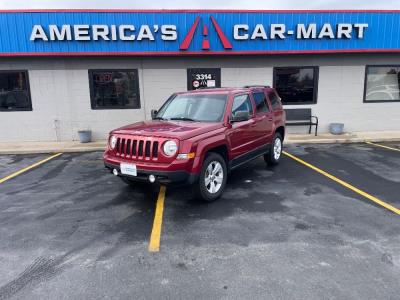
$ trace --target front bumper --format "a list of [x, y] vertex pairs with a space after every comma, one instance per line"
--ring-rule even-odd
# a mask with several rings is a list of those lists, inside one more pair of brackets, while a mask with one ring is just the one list
[[131, 180], [138, 181], [149, 182], [148, 176], [153, 174], [156, 178], [156, 182], [163, 184], [187, 184], [189, 185], [195, 183], [198, 179], [198, 174], [194, 173], [190, 173], [185, 171], [161, 171], [151, 170], [137, 169], [137, 176], [133, 176], [121, 174], [120, 169], [120, 165], [111, 163], [105, 161], [103, 165], [112, 172], [115, 168], [118, 172], [118, 176], [123, 177], [129, 178]]

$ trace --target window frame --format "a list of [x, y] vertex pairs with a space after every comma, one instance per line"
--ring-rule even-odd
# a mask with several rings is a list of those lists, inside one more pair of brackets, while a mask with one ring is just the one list
[[[363, 99], [363, 103], [381, 103], [396, 102], [400, 102], [400, 98], [399, 100], [366, 100], [367, 82], [367, 72], [369, 67], [396, 67], [400, 68], [400, 64], [385, 64], [383, 65], [367, 65], [365, 66], [364, 75], [364, 84]], [[399, 91], [400, 89], [400, 84], [399, 86]]]
[[[266, 114], [270, 113], [272, 111], [270, 108], [268, 98], [266, 94], [263, 90], [255, 90], [251, 93], [254, 104], [254, 107], [255, 115], [259, 115]], [[264, 100], [265, 106], [267, 109], [267, 111], [262, 111], [258, 112], [257, 109], [257, 105], [256, 100], [254, 95], [256, 94], [263, 94], [264, 96]]]
[[304, 69], [308, 69], [312, 68], [314, 71], [314, 80], [313, 101], [311, 102], [301, 102], [285, 103], [281, 100], [283, 106], [286, 105], [312, 105], [317, 104], [318, 95], [319, 75], [319, 66], [281, 66], [277, 67], [273, 67], [273, 87], [277, 92], [278, 94], [278, 91], [276, 87], [277, 76], [276, 71], [278, 69], [291, 69], [289, 68], [296, 69], [300, 69], [298, 70]]
[[[142, 106], [140, 92], [139, 72], [138, 69], [88, 69], [89, 84], [90, 96], [91, 109], [94, 110], [108, 110], [125, 109], [129, 109], [133, 110], [142, 109]], [[137, 83], [137, 93], [139, 102], [139, 106], [135, 108], [136, 107], [129, 107], [118, 105], [119, 106], [107, 107], [96, 107], [94, 101], [94, 89], [93, 72], [134, 72], [138, 82]]]
[[232, 97], [232, 104], [230, 108], [229, 117], [233, 116], [232, 115], [232, 110], [235, 98], [241, 96], [247, 96], [250, 102], [250, 104], [252, 109], [251, 113], [250, 118], [253, 118], [255, 115], [255, 105], [254, 105], [252, 97], [251, 98], [250, 93], [239, 93], [237, 94], [233, 94]]
[[[268, 99], [269, 102], [271, 107], [271, 111], [276, 111], [282, 109], [283, 109], [283, 105], [281, 99], [276, 90], [271, 89], [267, 91], [267, 95]], [[273, 93], [276, 97], [278, 101], [278, 106], [276, 107], [274, 107], [274, 105], [271, 99], [272, 99], [271, 96]]]
[[14, 73], [23, 72], [25, 73], [27, 92], [29, 103], [29, 107], [22, 109], [2, 109], [0, 106], [0, 113], [3, 112], [12, 112], [29, 111], [33, 111], [32, 100], [30, 88], [29, 71], [30, 70], [23, 70], [25, 69], [19, 70], [21, 69], [16, 70], [12, 69], [14, 70], [0, 70], [0, 74], [7, 73]]

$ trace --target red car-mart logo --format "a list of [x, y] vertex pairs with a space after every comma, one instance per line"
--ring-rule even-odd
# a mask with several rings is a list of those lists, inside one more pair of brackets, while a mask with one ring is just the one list
[[[180, 50], [188, 50], [200, 21], [201, 17], [199, 16], [198, 16], [189, 30], [183, 41], [180, 45]], [[212, 23], [215, 30], [221, 42], [224, 49], [232, 49], [232, 45], [213, 16], [210, 16], [211, 23]], [[209, 50], [210, 48], [210, 43], [208, 38], [209, 34], [209, 30], [207, 24], [203, 24], [202, 36], [203, 34], [202, 49], [205, 50]]]

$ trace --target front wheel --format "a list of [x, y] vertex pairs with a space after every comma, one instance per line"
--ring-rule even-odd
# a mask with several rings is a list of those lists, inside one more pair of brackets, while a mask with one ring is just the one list
[[225, 160], [222, 156], [217, 153], [208, 154], [203, 163], [202, 169], [201, 169], [198, 183], [195, 186], [195, 191], [198, 197], [207, 202], [212, 202], [219, 198], [222, 194], [225, 188], [227, 179], [227, 168]]
[[282, 145], [283, 145], [282, 141], [282, 137], [280, 133], [275, 133], [274, 137], [273, 139], [268, 153], [264, 154], [264, 159], [266, 163], [270, 166], [272, 166], [278, 164], [282, 153]]

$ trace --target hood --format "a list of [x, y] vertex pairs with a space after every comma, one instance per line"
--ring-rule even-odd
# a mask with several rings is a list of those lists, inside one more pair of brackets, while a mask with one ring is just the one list
[[184, 140], [214, 130], [218, 129], [222, 127], [221, 123], [198, 122], [182, 121], [166, 121], [152, 120], [150, 121], [145, 121], [139, 122], [132, 124], [113, 130], [112, 133], [119, 134], [125, 134], [145, 136], [162, 137], [166, 137], [175, 138], [180, 140]]

